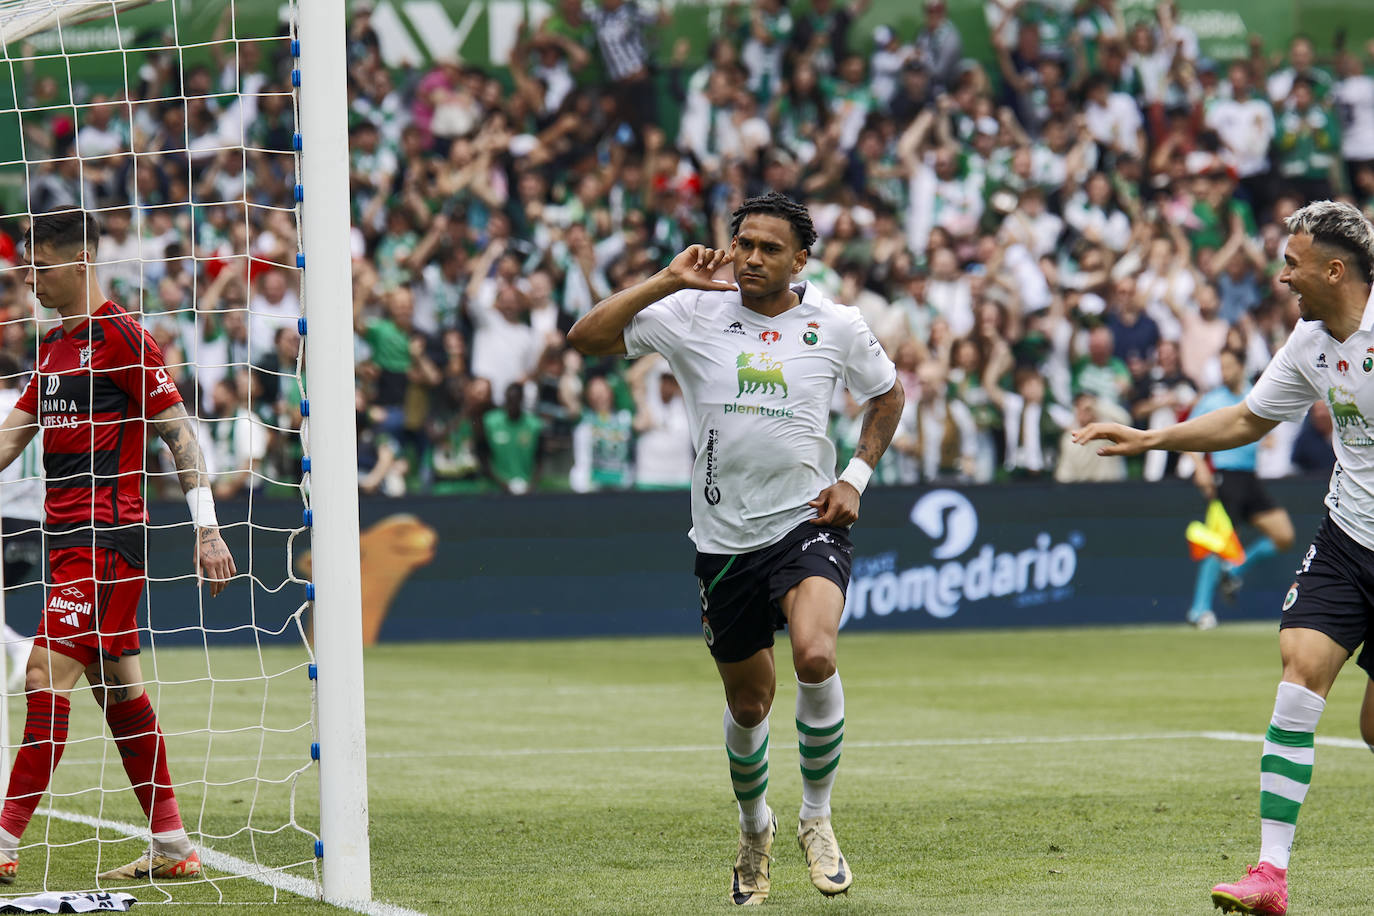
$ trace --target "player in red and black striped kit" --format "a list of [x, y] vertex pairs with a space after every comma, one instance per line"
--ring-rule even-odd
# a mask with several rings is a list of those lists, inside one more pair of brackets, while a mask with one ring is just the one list
[[196, 566], [217, 596], [237, 570], [218, 531], [204, 463], [194, 429], [153, 339], [128, 312], [102, 295], [92, 262], [100, 230], [95, 218], [79, 210], [35, 215], [28, 239], [28, 281], [42, 306], [57, 312], [63, 324], [41, 340], [35, 374], [0, 429], [0, 469], [10, 463], [41, 427], [46, 488], [44, 529], [51, 575], [47, 601], [26, 671], [27, 718], [0, 817], [0, 883], [15, 880], [19, 841], [50, 781], [66, 743], [70, 693], [84, 673], [104, 712], [134, 790], [149, 820], [153, 840], [149, 852], [130, 864], [99, 875], [101, 879], [182, 878], [200, 874], [200, 860], [182, 824], [167, 765], [165, 743], [142, 683], [136, 613], [144, 583], [145, 506], [142, 498], [146, 429], [149, 423], [171, 450], [196, 526]]

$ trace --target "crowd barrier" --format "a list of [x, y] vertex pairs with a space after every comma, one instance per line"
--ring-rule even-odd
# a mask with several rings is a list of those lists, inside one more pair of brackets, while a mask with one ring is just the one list
[[[1206, 507], [1195, 489], [1182, 480], [1154, 483], [871, 488], [854, 531], [854, 572], [842, 625], [845, 631], [1181, 622], [1191, 599], [1195, 569], [1183, 535], [1189, 521], [1202, 518]], [[700, 620], [686, 492], [362, 500], [364, 641], [525, 638], [698, 633]], [[188, 527], [160, 528], [185, 519], [185, 504], [152, 504], [149, 543], [149, 614], [158, 644], [200, 643], [204, 626], [214, 642], [300, 641], [292, 615], [306, 599], [301, 581], [313, 574], [307, 531], [297, 535], [288, 556], [288, 533], [303, 526], [299, 504], [257, 500], [250, 549], [246, 505], [224, 504], [219, 513], [241, 572], [252, 572], [256, 587], [239, 582], [213, 601], [182, 578], [192, 568]], [[1294, 570], [1323, 513], [1324, 478], [1268, 481], [1269, 492], [1293, 514], [1298, 540], [1294, 548], [1250, 573], [1236, 605], [1215, 608], [1222, 619], [1276, 619]], [[33, 631], [40, 599], [36, 586], [10, 590], [7, 615], [18, 629]]]

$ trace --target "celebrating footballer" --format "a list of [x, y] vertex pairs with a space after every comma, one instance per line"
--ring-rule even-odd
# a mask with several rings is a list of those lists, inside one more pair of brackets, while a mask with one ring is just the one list
[[[769, 895], [776, 819], [766, 800], [769, 766], [769, 715], [776, 688], [774, 631], [788, 628], [797, 683], [796, 720], [803, 789], [797, 835], [813, 884], [827, 897], [847, 891], [854, 878], [832, 830], [830, 798], [844, 739], [844, 699], [836, 661], [837, 638], [851, 566], [849, 528], [859, 516], [860, 496], [896, 429], [905, 398], [894, 367], [856, 309], [826, 300], [813, 284], [795, 281], [817, 236], [806, 207], [776, 192], [747, 200], [733, 213], [729, 249], [689, 246], [657, 274], [596, 304], [569, 332], [569, 343], [587, 355], [663, 355], [685, 394], [695, 446], [691, 507], [704, 637], [725, 688], [724, 736], [730, 778], [739, 809], [740, 839], [728, 896], [735, 905], [761, 904]], [[836, 480], [834, 447], [826, 435], [830, 404], [839, 381], [866, 407], [857, 454]], [[734, 284], [715, 278], [727, 262], [733, 268]]]
[[1326, 400], [1339, 426], [1331, 441], [1337, 458], [1325, 502], [1328, 510], [1283, 602], [1279, 636], [1282, 673], [1262, 751], [1259, 861], [1239, 881], [1214, 886], [1211, 899], [1225, 911], [1282, 916], [1288, 905], [1288, 867], [1297, 819], [1312, 779], [1316, 729], [1335, 678], [1357, 648], [1365, 644], [1357, 663], [1368, 675], [1359, 723], [1364, 741], [1374, 748], [1374, 481], [1374, 439], [1368, 417], [1374, 417], [1374, 228], [1354, 206], [1327, 200], [1310, 203], [1286, 219], [1289, 236], [1279, 279], [1297, 295], [1302, 319], [1248, 394], [1239, 402], [1163, 429], [1139, 430], [1115, 424], [1094, 423], [1072, 433], [1076, 443], [1107, 440], [1099, 455], [1136, 455], [1148, 449], [1215, 452], [1258, 441], [1281, 421], [1300, 419], [1316, 400]]

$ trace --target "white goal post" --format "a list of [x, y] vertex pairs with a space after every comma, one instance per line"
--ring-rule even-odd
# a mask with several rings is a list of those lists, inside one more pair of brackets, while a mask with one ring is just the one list
[[[296, 485], [304, 498], [302, 527], [310, 542], [311, 564], [306, 596], [313, 612], [313, 664], [311, 668], [315, 746], [308, 751], [319, 763], [319, 824], [316, 857], [322, 861], [322, 882], [311, 886], [328, 902], [348, 905], [372, 901], [369, 837], [358, 520], [351, 275], [345, 0], [282, 0], [283, 16], [289, 11], [294, 101], [295, 216], [300, 250], [295, 256], [304, 314], [299, 326], [303, 351], [299, 437], [304, 455]], [[10, 52], [29, 39], [104, 17], [113, 17], [117, 36], [120, 15], [139, 7], [166, 8], [169, 33], [177, 35], [173, 53], [205, 53], [207, 42], [182, 44], [175, 25], [179, 9], [192, 10], [191, 0], [0, 0], [0, 68], [13, 85], [19, 68]], [[283, 584], [301, 582], [289, 568], [294, 534], [286, 541], [287, 578], [277, 586], [258, 582], [247, 558], [248, 586], [276, 597]], [[234, 16], [235, 0], [194, 0], [195, 8], [213, 7]], [[13, 119], [22, 126], [26, 114], [16, 86]], [[213, 729], [207, 727], [207, 774], [213, 757]], [[63, 103], [78, 113], [89, 106], [74, 97]], [[103, 806], [95, 817], [80, 822], [103, 828]], [[155, 662], [145, 672], [151, 690], [157, 676]], [[116, 56], [124, 52], [122, 36], [118, 46], [102, 50]], [[61, 40], [57, 51], [44, 59], [69, 53]], [[253, 529], [251, 496], [247, 529]], [[219, 785], [206, 774], [203, 786]], [[21, 164], [27, 173], [31, 164], [26, 155]], [[137, 314], [139, 302], [124, 303]], [[244, 196], [245, 213], [255, 206]], [[0, 698], [0, 722], [7, 719]], [[141, 151], [130, 149], [135, 165]], [[286, 888], [300, 893], [300, 882]], [[0, 219], [23, 214], [0, 213]], [[246, 162], [248, 143], [241, 141]]]
[[364, 702], [355, 425], [351, 264], [349, 240], [349, 155], [347, 130], [345, 16], [342, 0], [299, 0], [301, 171], [308, 178], [303, 187], [303, 239], [308, 332], [304, 337], [311, 403], [309, 438], [313, 553], [319, 558], [314, 567], [316, 653], [319, 660], [317, 703], [320, 737], [321, 825], [324, 859], [324, 894], [331, 901], [371, 899]]

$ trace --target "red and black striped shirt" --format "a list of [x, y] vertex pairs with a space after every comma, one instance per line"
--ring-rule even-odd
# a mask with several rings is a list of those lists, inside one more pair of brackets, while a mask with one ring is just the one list
[[174, 382], [166, 371], [162, 352], [147, 331], [123, 307], [108, 301], [72, 333], [59, 326], [40, 342], [37, 369], [14, 408], [36, 416], [41, 430], [46, 489], [45, 530], [50, 548], [96, 546], [116, 549], [132, 563], [143, 565], [146, 513], [143, 495], [146, 446], [146, 419], [182, 402]]

